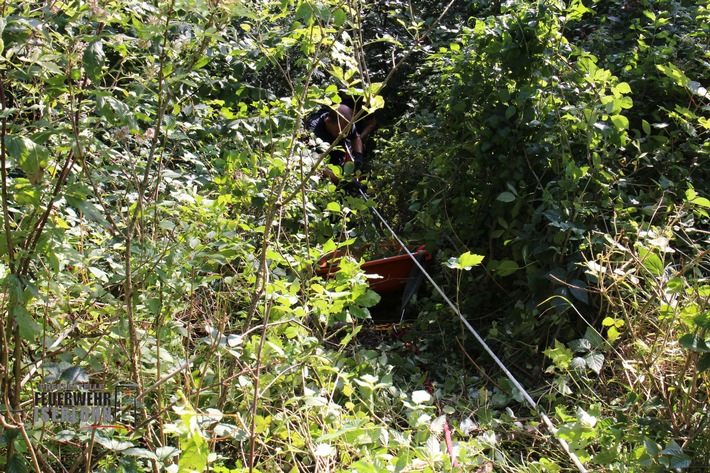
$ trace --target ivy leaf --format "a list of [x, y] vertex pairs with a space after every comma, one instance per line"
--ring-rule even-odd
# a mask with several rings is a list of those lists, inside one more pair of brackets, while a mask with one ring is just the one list
[[86, 47], [83, 56], [83, 60], [84, 68], [88, 77], [94, 82], [98, 82], [100, 79], [102, 74], [102, 70], [105, 60], [105, 56], [101, 39], [93, 41]]
[[604, 354], [596, 352], [592, 352], [587, 354], [584, 358], [588, 367], [593, 370], [596, 374], [600, 374], [603, 366], [604, 360]]

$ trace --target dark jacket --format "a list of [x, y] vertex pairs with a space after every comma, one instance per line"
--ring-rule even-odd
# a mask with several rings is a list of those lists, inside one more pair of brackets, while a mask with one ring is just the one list
[[[331, 144], [337, 137], [332, 137], [328, 132], [325, 121], [330, 109], [322, 109], [306, 117], [305, 127], [324, 142]], [[329, 154], [329, 163], [342, 166], [349, 160], [346, 157], [346, 149], [352, 150], [351, 143], [357, 133], [355, 124], [353, 124], [348, 134]], [[363, 161], [362, 153], [351, 153], [354, 154], [350, 158], [354, 163], [356, 171], [362, 169]]]

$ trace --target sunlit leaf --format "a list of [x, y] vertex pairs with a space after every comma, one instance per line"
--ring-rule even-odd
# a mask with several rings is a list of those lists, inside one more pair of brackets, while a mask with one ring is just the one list
[[412, 401], [416, 404], [421, 404], [428, 403], [431, 399], [431, 395], [426, 391], [422, 390], [418, 390], [413, 392], [412, 391], [411, 397]]
[[617, 130], [621, 131], [625, 130], [629, 128], [629, 119], [622, 115], [612, 115], [611, 118], [612, 122]]

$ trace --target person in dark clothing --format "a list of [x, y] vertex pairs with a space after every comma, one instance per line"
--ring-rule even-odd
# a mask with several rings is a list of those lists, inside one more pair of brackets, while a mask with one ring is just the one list
[[[338, 144], [329, 154], [329, 163], [339, 166], [343, 166], [348, 162], [353, 162], [355, 172], [362, 171], [364, 163], [362, 139], [353, 121], [353, 111], [349, 106], [342, 104], [335, 109], [327, 108], [308, 116], [305, 124], [307, 129], [325, 143], [332, 144], [343, 133], [347, 132]], [[324, 173], [337, 185], [339, 178], [328, 168]]]

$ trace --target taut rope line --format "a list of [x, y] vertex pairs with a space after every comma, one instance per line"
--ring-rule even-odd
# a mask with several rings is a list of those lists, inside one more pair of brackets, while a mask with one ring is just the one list
[[[409, 256], [415, 264], [446, 302], [479, 343], [505, 374], [512, 383], [522, 394], [524, 398], [533, 410], [538, 413], [550, 432], [555, 435], [557, 431], [552, 422], [542, 409], [538, 405], [500, 359], [492, 350], [479, 334], [463, 316], [458, 309], [420, 263], [409, 250], [384, 218], [375, 207], [371, 207], [373, 211], [402, 248]], [[556, 437], [560, 445], [565, 452], [581, 473], [587, 473], [587, 469], [583, 465], [575, 453], [571, 451], [566, 441], [562, 438]], [[368, 196], [360, 189], [359, 191], [362, 197], [369, 202]]]

